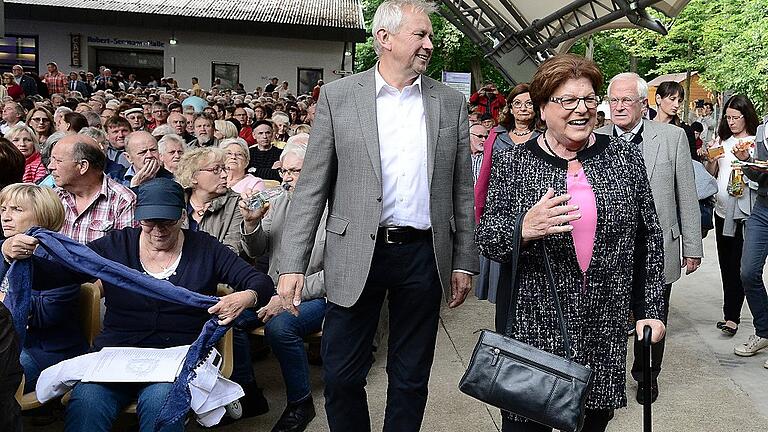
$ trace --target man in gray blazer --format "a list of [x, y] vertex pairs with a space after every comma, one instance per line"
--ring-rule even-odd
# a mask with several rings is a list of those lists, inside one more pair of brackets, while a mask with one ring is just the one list
[[285, 230], [294, 234], [283, 238], [278, 291], [287, 310], [296, 311], [316, 229], [327, 200], [328, 209], [324, 266], [328, 303], [322, 344], [326, 406], [330, 431], [369, 432], [370, 422], [365, 389], [366, 377], [372, 361], [371, 347], [384, 297], [388, 296], [390, 329], [387, 368], [389, 382], [384, 431], [419, 431], [423, 417], [442, 297], [453, 307], [461, 305], [470, 290], [471, 274], [478, 273], [478, 254], [473, 241], [473, 198], [466, 101], [461, 94], [424, 75], [432, 50], [432, 27], [428, 15], [435, 7], [419, 0], [391, 0], [381, 4], [374, 17], [372, 30], [379, 61], [373, 69], [322, 86], [306, 159], [294, 198], [293, 217], [286, 221]]
[[[659, 220], [663, 231], [665, 256], [665, 302], [667, 306], [662, 319], [666, 325], [672, 283], [681, 277], [681, 268], [686, 268], [686, 274], [696, 271], [700, 264], [703, 253], [700, 224], [700, 216], [690, 151], [684, 130], [673, 125], [654, 122], [643, 118], [644, 111], [647, 107], [648, 85], [642, 78], [633, 73], [623, 73], [613, 77], [609, 85], [608, 94], [613, 126], [606, 126], [595, 132], [621, 137], [630, 145], [640, 146], [643, 155]], [[652, 358], [652, 403], [658, 395], [657, 377], [661, 369], [664, 347], [664, 339], [654, 346]], [[642, 389], [647, 383], [642, 382], [641, 346], [635, 338], [635, 361], [632, 367], [633, 378], [638, 382], [637, 401], [644, 404]], [[637, 279], [642, 278], [643, 268], [636, 268]], [[643, 296], [633, 296], [636, 302]]]

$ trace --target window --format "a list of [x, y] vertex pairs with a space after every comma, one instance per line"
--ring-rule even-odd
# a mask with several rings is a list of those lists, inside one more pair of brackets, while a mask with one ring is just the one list
[[212, 80], [215, 85], [217, 79], [220, 80], [219, 89], [223, 90], [226, 89], [235, 89], [239, 82], [239, 64], [212, 62]]
[[0, 70], [6, 71], [10, 71], [15, 64], [20, 64], [24, 68], [25, 72], [39, 73], [38, 60], [38, 36], [24, 36], [20, 35], [6, 34], [5, 37], [0, 39]]
[[298, 68], [298, 91], [295, 95], [299, 95], [311, 93], [313, 89], [317, 83], [317, 81], [323, 78], [323, 69], [313, 68]]

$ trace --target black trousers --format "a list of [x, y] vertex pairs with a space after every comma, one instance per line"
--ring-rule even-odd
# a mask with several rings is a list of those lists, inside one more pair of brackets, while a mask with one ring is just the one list
[[[633, 378], [639, 383], [643, 381], [643, 371], [642, 356], [643, 342], [638, 340], [635, 334], [634, 341], [634, 359], [631, 371]], [[652, 345], [651, 355], [652, 365], [652, 380], [656, 381], [659, 374], [660, 374], [664, 351], [666, 338]], [[666, 326], [667, 323], [669, 310], [670, 298], [672, 284], [665, 284], [663, 293], [664, 305], [661, 320]]]
[[322, 350], [327, 419], [331, 432], [366, 432], [371, 430], [366, 391], [366, 378], [372, 363], [372, 345], [385, 295], [388, 299], [389, 313], [389, 328], [387, 370], [388, 378], [387, 401], [383, 432], [407, 432], [420, 430], [428, 392], [428, 382], [434, 354], [442, 293], [431, 241], [428, 237], [408, 244], [385, 244], [381, 239], [377, 241], [368, 278], [360, 298], [353, 306], [347, 308], [329, 302], [323, 327]]
[[[584, 425], [580, 432], [604, 432], [608, 424], [614, 417], [614, 410], [592, 410], [586, 409], [585, 414]], [[509, 420], [502, 412], [502, 432], [553, 432], [552, 428], [531, 421], [525, 422], [520, 422]]]
[[724, 219], [715, 214], [715, 223], [716, 243], [723, 289], [723, 316], [726, 321], [730, 320], [738, 324], [740, 323], [740, 316], [745, 297], [744, 291], [741, 278], [741, 263], [743, 244], [743, 221], [736, 221], [735, 237], [728, 237], [723, 235]]

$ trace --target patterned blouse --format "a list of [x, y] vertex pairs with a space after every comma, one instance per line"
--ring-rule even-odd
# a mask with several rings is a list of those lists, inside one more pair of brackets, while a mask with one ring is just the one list
[[[578, 264], [572, 234], [556, 234], [527, 244], [520, 252], [517, 275], [518, 293], [514, 317], [506, 317], [510, 286], [500, 286], [497, 322], [507, 324], [497, 330], [531, 345], [564, 357], [563, 344], [552, 299], [546, 287], [541, 241], [544, 243], [552, 264], [553, 273], [572, 345], [574, 360], [594, 370], [594, 385], [587, 402], [588, 409], [613, 409], [626, 406], [626, 324], [633, 295], [637, 298], [635, 312], [637, 318], [659, 318], [664, 307], [662, 292], [664, 286], [662, 233], [655, 210], [642, 156], [637, 148], [620, 144], [619, 139], [597, 134], [595, 143], [577, 154], [595, 195], [597, 211], [597, 222], [592, 259], [586, 272], [582, 272]], [[481, 254], [502, 263], [511, 261], [516, 217], [530, 209], [551, 186], [557, 195], [566, 193], [567, 162], [545, 152], [534, 140], [494, 154], [490, 184], [485, 211], [476, 232], [476, 242]]]

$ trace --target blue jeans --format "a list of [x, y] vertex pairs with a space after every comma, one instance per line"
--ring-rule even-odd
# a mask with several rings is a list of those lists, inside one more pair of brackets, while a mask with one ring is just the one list
[[20, 357], [20, 361], [24, 371], [25, 382], [24, 387], [24, 392], [29, 393], [35, 391], [36, 383], [42, 371], [40, 367], [33, 357], [29, 355], [26, 350], [22, 350]]
[[763, 270], [768, 254], [768, 208], [759, 201], [754, 206], [750, 216], [745, 223], [744, 234], [744, 240], [741, 264], [741, 277], [746, 299], [752, 313], [756, 335], [768, 339], [768, 295], [763, 280]]
[[311, 396], [311, 389], [309, 379], [309, 367], [303, 337], [321, 330], [326, 308], [326, 300], [322, 298], [302, 302], [298, 307], [299, 315], [295, 316], [285, 311], [269, 320], [265, 327], [265, 334], [267, 341], [280, 364], [282, 375], [285, 383], [288, 403], [296, 403], [304, 401]]
[[[157, 418], [165, 400], [172, 387], [172, 383], [78, 383], [72, 392], [72, 396], [67, 407], [65, 422], [65, 432], [111, 432], [113, 422], [126, 406], [137, 399], [137, 412], [141, 432], [152, 432]], [[161, 432], [180, 432], [184, 430], [184, 419], [162, 429]]]

